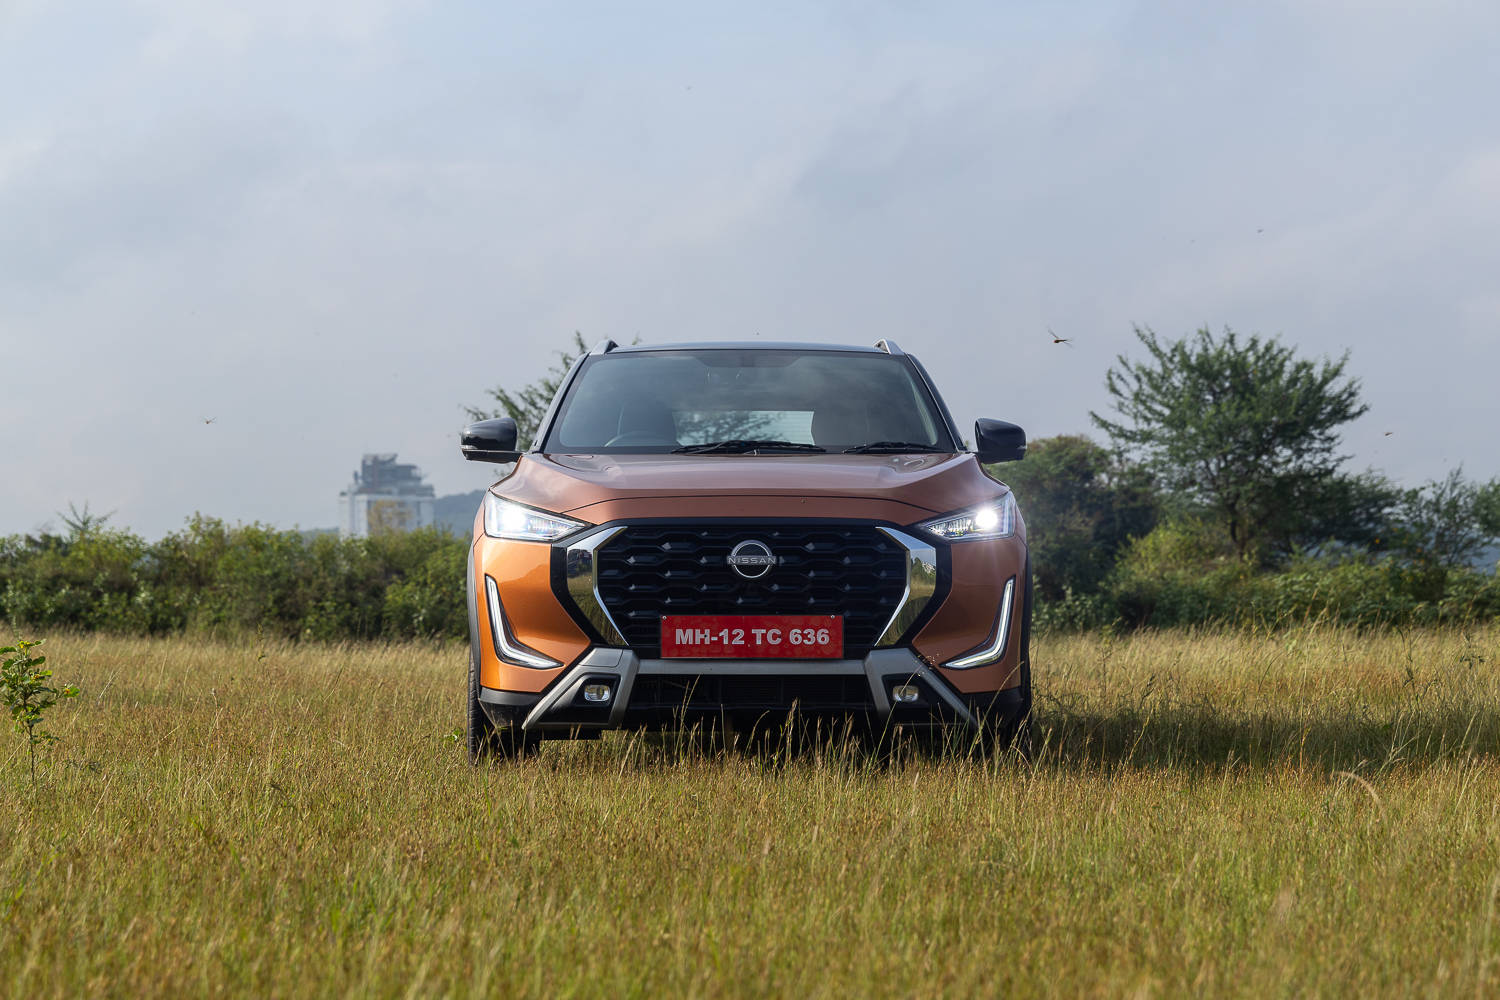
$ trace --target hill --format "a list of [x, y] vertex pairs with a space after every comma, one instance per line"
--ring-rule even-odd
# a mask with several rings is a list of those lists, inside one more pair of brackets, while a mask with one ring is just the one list
[[468, 493], [454, 494], [437, 497], [434, 503], [434, 517], [435, 525], [460, 537], [466, 537], [470, 534], [476, 513], [484, 495], [485, 490], [476, 490]]

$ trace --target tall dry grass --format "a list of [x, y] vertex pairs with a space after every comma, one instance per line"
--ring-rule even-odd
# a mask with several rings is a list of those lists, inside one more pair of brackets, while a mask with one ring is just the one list
[[46, 648], [60, 679], [82, 683], [83, 696], [55, 710], [56, 746], [35, 793], [27, 787], [19, 739], [0, 745], [0, 988], [11, 995], [143, 994], [580, 995], [1377, 994], [1489, 995], [1500, 988], [1500, 632], [1367, 633], [1314, 629], [1267, 634], [1187, 633], [1045, 640], [1036, 651], [1038, 757], [1031, 763], [959, 752], [879, 754], [838, 741], [807, 752], [703, 753], [694, 741], [615, 735], [595, 743], [552, 745], [519, 766], [470, 767], [452, 734], [459, 722], [464, 652], [451, 646], [268, 646], [56, 636]]

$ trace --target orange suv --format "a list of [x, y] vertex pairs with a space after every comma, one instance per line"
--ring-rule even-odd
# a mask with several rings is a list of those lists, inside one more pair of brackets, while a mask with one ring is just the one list
[[1006, 741], [1024, 742], [1031, 701], [1029, 659], [1030, 575], [1024, 523], [1009, 488], [987, 475], [982, 464], [1021, 459], [1025, 433], [1013, 424], [981, 419], [975, 426], [976, 453], [969, 453], [922, 363], [886, 340], [871, 348], [792, 344], [733, 343], [622, 347], [606, 340], [572, 365], [527, 451], [517, 451], [517, 426], [507, 417], [471, 423], [461, 434], [465, 459], [516, 464], [487, 493], [475, 519], [467, 575], [470, 651], [467, 736], [471, 756], [519, 752], [546, 736], [591, 736], [610, 728], [752, 727], [798, 715], [854, 719], [880, 732], [895, 725], [980, 727]]

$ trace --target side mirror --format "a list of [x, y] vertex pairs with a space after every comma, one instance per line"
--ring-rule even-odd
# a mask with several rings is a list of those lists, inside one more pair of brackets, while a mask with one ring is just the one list
[[514, 462], [520, 457], [517, 448], [517, 428], [513, 418], [500, 417], [468, 424], [461, 433], [461, 452], [466, 460], [500, 463]]
[[980, 463], [989, 464], [1021, 460], [1026, 454], [1026, 438], [1024, 430], [1018, 426], [1004, 421], [989, 419], [978, 419], [975, 425], [976, 449]]

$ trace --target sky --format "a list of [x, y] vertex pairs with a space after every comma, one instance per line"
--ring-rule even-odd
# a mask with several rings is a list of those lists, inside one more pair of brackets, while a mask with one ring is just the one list
[[1091, 431], [1089, 411], [1107, 408], [1103, 376], [1118, 354], [1137, 355], [1135, 324], [1174, 338], [1204, 326], [1279, 337], [1308, 357], [1348, 355], [1370, 409], [1345, 434], [1350, 469], [1376, 468], [1412, 486], [1461, 466], [1474, 479], [1500, 475], [1495, 383], [1500, 367], [1500, 153], [1500, 6], [1486, 0], [992, 3], [805, 0], [751, 4], [230, 0], [0, 1], [0, 535], [58, 525], [69, 504], [114, 514], [111, 524], [158, 538], [195, 513], [304, 529], [337, 524], [337, 497], [365, 452], [392, 451], [421, 467], [440, 494], [481, 488], [492, 467], [464, 463], [456, 445], [464, 407], [539, 378], [577, 329], [587, 341], [765, 339], [867, 344], [888, 337], [924, 360], [962, 427], [987, 416], [1018, 422], [1034, 437]]

